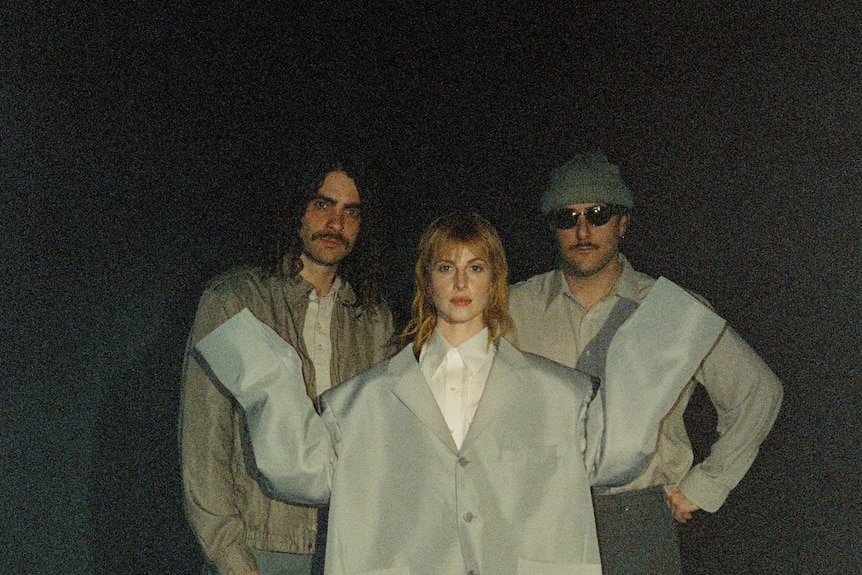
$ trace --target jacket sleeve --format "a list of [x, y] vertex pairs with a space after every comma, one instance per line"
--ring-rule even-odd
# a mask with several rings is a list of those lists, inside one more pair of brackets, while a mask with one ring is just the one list
[[394, 320], [390, 308], [386, 303], [380, 305], [378, 313], [378, 317], [375, 321], [375, 329], [374, 340], [375, 352], [373, 362], [375, 364], [390, 358], [400, 349], [401, 345], [394, 331]]
[[297, 503], [319, 505], [329, 501], [332, 472], [335, 456], [330, 435], [307, 395], [303, 381], [301, 360], [295, 349], [259, 320], [246, 308], [199, 341], [195, 347], [207, 369], [237, 400], [244, 409], [257, 467], [270, 489], [282, 499]]
[[696, 378], [705, 388], [717, 412], [719, 436], [704, 461], [692, 468], [679, 484], [679, 488], [687, 498], [706, 511], [715, 512], [749, 469], [758, 453], [760, 444], [764, 441], [777, 417], [783, 397], [783, 387], [775, 374], [735, 331], [728, 327], [704, 361]]
[[238, 310], [232, 309], [236, 304], [209, 291], [202, 297], [188, 342], [183, 369], [180, 414], [180, 443], [184, 505], [187, 517], [207, 559], [223, 574], [245, 574], [256, 570], [255, 560], [245, 541], [245, 527], [235, 503], [235, 490], [234, 471], [230, 462], [236, 461], [234, 439], [239, 421], [228, 396], [214, 384], [192, 353], [193, 345]]

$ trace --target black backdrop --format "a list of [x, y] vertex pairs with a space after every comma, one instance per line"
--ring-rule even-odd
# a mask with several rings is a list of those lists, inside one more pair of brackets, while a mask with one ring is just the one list
[[[784, 411], [752, 470], [718, 514], [698, 518], [681, 532], [690, 573], [853, 573], [862, 570], [859, 439], [860, 185], [862, 181], [862, 12], [856, 3], [729, 3], [708, 7], [571, 2], [559, 6], [446, 2], [406, 8], [399, 3], [311, 2], [288, 8], [255, 3], [165, 5], [152, 2], [11, 2], [0, 9], [1, 278], [2, 470], [5, 520], [0, 528], [0, 571], [38, 573], [196, 573], [199, 556], [180, 506], [176, 428], [179, 374], [183, 344], [203, 282], [215, 273], [250, 258], [259, 249], [277, 190], [313, 146], [364, 155], [375, 177], [384, 224], [364, 230], [381, 237], [392, 303], [403, 313], [410, 298], [410, 265], [418, 233], [431, 218], [451, 209], [478, 210], [500, 227], [516, 280], [552, 267], [554, 253], [533, 212], [548, 169], [576, 148], [599, 146], [620, 165], [639, 202], [626, 250], [638, 268], [688, 286], [708, 298], [766, 359], [787, 385]], [[688, 419], [699, 427], [714, 421], [707, 400], [699, 394]], [[709, 433], [694, 434], [699, 451], [711, 441]]]

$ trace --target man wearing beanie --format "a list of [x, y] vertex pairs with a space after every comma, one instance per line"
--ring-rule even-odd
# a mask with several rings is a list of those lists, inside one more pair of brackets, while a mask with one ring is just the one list
[[[588, 417], [603, 434], [601, 449], [587, 455], [604, 573], [640, 575], [682, 573], [675, 521], [683, 524], [699, 511], [715, 512], [746, 473], [777, 416], [783, 392], [779, 379], [739, 335], [699, 299], [664, 278], [656, 279], [634, 270], [619, 248], [628, 226], [634, 200], [618, 169], [599, 151], [580, 155], [553, 171], [540, 207], [557, 240], [561, 267], [512, 286], [509, 309], [517, 327], [510, 340], [523, 351], [535, 353], [588, 373], [593, 378], [595, 395]], [[693, 467], [693, 454], [682, 416], [696, 384], [704, 385], [718, 415], [718, 437], [706, 459]]]

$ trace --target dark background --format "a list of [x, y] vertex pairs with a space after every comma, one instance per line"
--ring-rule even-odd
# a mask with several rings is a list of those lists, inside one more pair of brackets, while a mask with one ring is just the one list
[[[717, 514], [700, 516], [681, 532], [689, 573], [862, 573], [860, 481], [860, 186], [862, 182], [862, 13], [857, 2], [726, 2], [694, 7], [681, 3], [477, 3], [307, 2], [302, 8], [243, 3], [69, 2], [9, 2], [0, 9], [0, 213], [2, 220], [0, 369], [2, 376], [0, 467], [5, 514], [0, 531], [0, 571], [35, 573], [197, 573], [199, 554], [181, 511], [176, 423], [182, 348], [203, 283], [215, 273], [249, 259], [259, 250], [275, 196], [311, 148], [362, 153], [375, 176], [385, 224], [375, 230], [384, 244], [390, 299], [402, 313], [410, 297], [410, 264], [418, 234], [430, 218], [452, 209], [478, 210], [495, 223], [505, 239], [515, 281], [553, 266], [553, 248], [535, 216], [535, 202], [550, 169], [578, 147], [600, 146], [619, 166], [639, 201], [625, 250], [638, 269], [667, 277], [706, 296], [780, 375], [787, 389], [783, 412], [752, 470]], [[699, 427], [714, 421], [707, 401], [699, 394], [688, 419]], [[710, 434], [697, 432], [697, 446], [709, 445]]]

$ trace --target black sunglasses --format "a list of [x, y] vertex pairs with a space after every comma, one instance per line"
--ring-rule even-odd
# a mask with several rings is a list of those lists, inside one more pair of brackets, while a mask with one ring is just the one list
[[578, 223], [580, 217], [584, 216], [587, 222], [593, 226], [602, 226], [608, 223], [614, 215], [623, 215], [628, 211], [624, 206], [599, 204], [588, 208], [581, 212], [570, 208], [559, 208], [550, 212], [549, 217], [549, 222], [556, 228], [561, 230], [574, 228]]

